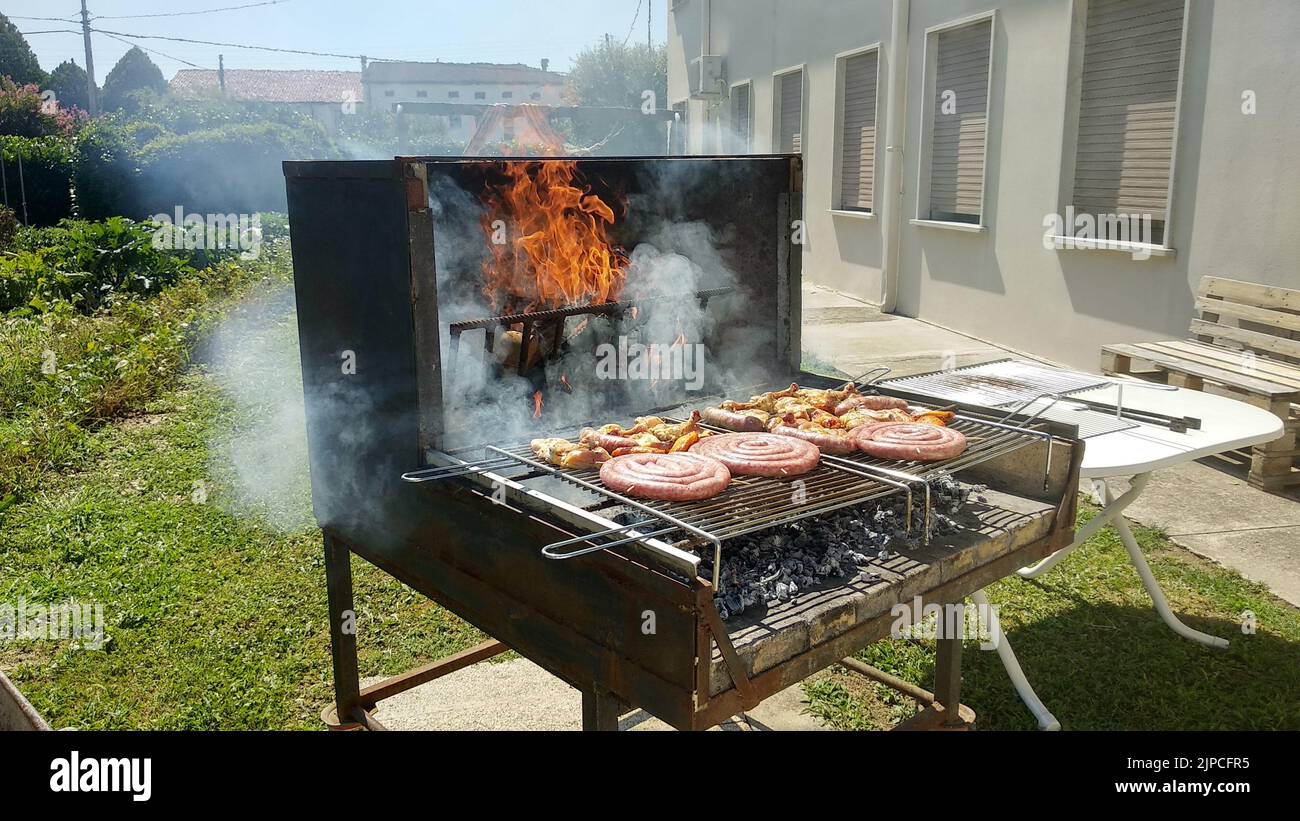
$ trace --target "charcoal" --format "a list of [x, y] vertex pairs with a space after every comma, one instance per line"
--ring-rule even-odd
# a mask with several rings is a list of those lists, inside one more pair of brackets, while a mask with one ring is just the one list
[[[801, 593], [833, 580], [846, 581], [856, 577], [870, 583], [879, 581], [878, 575], [861, 569], [872, 561], [888, 561], [896, 552], [917, 546], [924, 541], [920, 526], [925, 520], [925, 494], [917, 493], [913, 495], [912, 533], [906, 529], [906, 498], [900, 495], [793, 523], [775, 529], [739, 537], [724, 544], [720, 591], [714, 595], [721, 618], [730, 620], [748, 610], [795, 599]], [[961, 528], [956, 517], [972, 499], [984, 503], [985, 486], [963, 484], [942, 472], [931, 479], [930, 536], [952, 534]], [[700, 574], [710, 579], [712, 551], [704, 551]]]

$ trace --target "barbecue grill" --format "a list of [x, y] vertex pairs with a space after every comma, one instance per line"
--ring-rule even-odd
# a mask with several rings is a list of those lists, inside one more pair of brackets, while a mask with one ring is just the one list
[[[693, 503], [646, 502], [613, 492], [590, 470], [561, 470], [536, 458], [526, 443], [535, 436], [574, 436], [580, 426], [653, 413], [674, 422], [699, 407], [791, 384], [833, 388], [837, 383], [799, 370], [800, 250], [790, 239], [802, 212], [800, 159], [794, 155], [536, 160], [573, 163], [588, 192], [615, 202], [611, 241], [635, 260], [650, 239], [673, 275], [645, 292], [635, 263], [618, 298], [557, 306], [524, 305], [515, 295], [488, 294], [500, 313], [487, 312], [478, 271], [487, 259], [483, 189], [500, 183], [510, 159], [400, 158], [393, 161], [286, 163], [314, 510], [324, 534], [336, 698], [330, 721], [379, 728], [375, 707], [383, 698], [511, 648], [582, 691], [585, 727], [608, 728], [627, 707], [640, 707], [681, 729], [709, 727], [887, 635], [899, 601], [953, 602], [1070, 543], [1082, 447], [1072, 428], [967, 406], [953, 423], [971, 442], [963, 456], [934, 465], [832, 455], [796, 482], [740, 477], [720, 497]], [[904, 498], [918, 547], [878, 559], [853, 578], [823, 585], [724, 624], [714, 603], [732, 539], [801, 522], [815, 531], [820, 516], [890, 498]], [[495, 637], [482, 646], [365, 689], [359, 688], [349, 560], [353, 552]], [[664, 327], [708, 353], [705, 384], [597, 380], [586, 366], [599, 343]], [[990, 487], [987, 503], [968, 513], [957, 535], [930, 539], [930, 480], [957, 471]], [[953, 721], [959, 700], [960, 642], [944, 639], [931, 715]]]

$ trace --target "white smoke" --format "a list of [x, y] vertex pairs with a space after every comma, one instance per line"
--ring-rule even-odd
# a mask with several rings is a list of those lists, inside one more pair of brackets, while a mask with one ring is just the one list
[[247, 301], [231, 311], [206, 341], [204, 352], [211, 374], [234, 408], [231, 427], [216, 433], [209, 445], [210, 473], [221, 484], [210, 500], [235, 516], [254, 517], [284, 533], [313, 525], [309, 484], [304, 408], [294, 299], [291, 287], [285, 286]]

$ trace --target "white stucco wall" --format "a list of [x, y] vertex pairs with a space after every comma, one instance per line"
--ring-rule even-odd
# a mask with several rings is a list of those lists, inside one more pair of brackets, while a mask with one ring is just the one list
[[[1300, 288], [1300, 271], [1291, 237], [1300, 198], [1300, 109], [1291, 100], [1300, 83], [1300, 63], [1293, 58], [1300, 27], [1300, 3], [1289, 0], [1190, 0], [1169, 243], [1176, 253], [1139, 261], [1119, 251], [1044, 249], [1043, 218], [1060, 210], [1061, 160], [1070, 138], [1064, 125], [1073, 0], [912, 0], [908, 42], [903, 217], [914, 217], [920, 165], [925, 29], [995, 8], [983, 234], [903, 224], [900, 233], [898, 311], [1075, 365], [1096, 367], [1100, 343], [1185, 336], [1199, 277], [1209, 273]], [[889, 208], [882, 183], [889, 75], [893, 62], [889, 42], [891, 3], [886, 0], [683, 0], [673, 10], [669, 25], [669, 101], [687, 97], [686, 65], [701, 51], [702, 6], [711, 2], [710, 52], [725, 55], [728, 84], [753, 78], [754, 152], [771, 150], [773, 72], [806, 63], [804, 147], [806, 212], [810, 239], [804, 266], [804, 277], [874, 300], [881, 298], [882, 220], [832, 215], [836, 89], [835, 54], [879, 42], [877, 207]], [[690, 102], [691, 147], [702, 147], [703, 125], [727, 117], [729, 106]], [[1242, 113], [1243, 91], [1254, 91], [1258, 113]]]

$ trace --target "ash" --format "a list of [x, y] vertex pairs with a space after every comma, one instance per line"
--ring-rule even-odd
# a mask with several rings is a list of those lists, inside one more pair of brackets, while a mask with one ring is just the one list
[[[913, 493], [913, 529], [909, 535], [905, 526], [906, 495], [897, 494], [886, 499], [791, 523], [779, 528], [739, 537], [723, 543], [721, 585], [713, 600], [724, 621], [751, 609], [791, 600], [801, 593], [830, 580], [847, 581], [861, 574], [866, 581], [878, 581], [878, 575], [861, 569], [873, 561], [889, 561], [898, 550], [920, 546], [923, 542], [925, 493]], [[932, 509], [930, 527], [931, 537], [951, 534], [961, 528], [955, 519], [973, 496], [983, 503], [985, 486], [964, 484], [943, 473], [930, 481]], [[712, 550], [702, 549], [701, 577], [712, 578]]]

